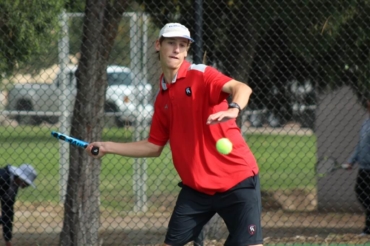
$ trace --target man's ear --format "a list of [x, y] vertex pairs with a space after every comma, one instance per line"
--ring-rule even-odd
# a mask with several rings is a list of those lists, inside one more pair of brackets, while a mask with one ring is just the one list
[[156, 51], [159, 51], [160, 49], [160, 42], [161, 41], [157, 40], [155, 42], [155, 47]]

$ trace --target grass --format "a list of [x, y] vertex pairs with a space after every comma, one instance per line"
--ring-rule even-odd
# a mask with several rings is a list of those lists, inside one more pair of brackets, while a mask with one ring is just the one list
[[261, 188], [266, 190], [289, 189], [293, 189], [297, 188], [302, 189], [313, 189], [316, 185], [314, 169], [316, 161], [316, 137], [313, 135], [309, 136], [287, 135], [272, 135], [254, 134], [252, 135], [247, 135], [246, 140], [252, 151], [254, 153], [260, 168]]
[[[297, 188], [310, 189], [315, 187], [314, 169], [316, 149], [316, 138], [312, 136], [297, 136], [252, 134], [246, 136], [246, 140], [255, 155], [260, 167], [261, 186], [263, 190], [293, 189]], [[59, 142], [50, 136], [51, 129], [47, 127], [0, 127], [0, 143], [2, 147], [0, 151], [3, 161], [2, 165], [10, 164], [18, 166], [22, 163], [30, 163], [34, 165], [39, 174], [36, 181], [37, 189], [26, 189], [21, 191], [19, 197], [20, 201], [36, 203], [48, 202], [59, 203]], [[143, 163], [148, 166], [147, 193], [148, 197], [164, 195], [176, 195], [179, 189], [176, 185], [180, 180], [172, 164], [171, 156], [168, 146], [159, 158], [136, 159], [110, 155], [103, 158], [100, 180], [101, 199], [102, 207], [131, 211], [134, 203], [133, 184], [133, 176], [135, 163], [142, 165]], [[103, 140], [118, 141], [132, 141], [133, 133], [127, 129], [110, 128], [104, 130]]]
[[348, 246], [365, 245], [363, 244], [354, 244], [338, 243], [334, 243], [326, 244], [328, 243], [322, 244], [312, 243], [281, 243], [277, 244], [264, 244], [264, 246], [324, 246], [322, 245], [329, 246]]

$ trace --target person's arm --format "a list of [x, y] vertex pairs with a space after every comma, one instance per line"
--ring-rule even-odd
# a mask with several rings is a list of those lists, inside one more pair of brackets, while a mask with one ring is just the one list
[[358, 161], [359, 147], [360, 149], [359, 145], [361, 144], [357, 144], [356, 148], [355, 149], [355, 150], [351, 156], [348, 160], [348, 161], [346, 162], [352, 166]]
[[[252, 89], [247, 85], [241, 82], [234, 80], [230, 80], [229, 82], [225, 83], [223, 87], [222, 86], [222, 91], [231, 95], [232, 100], [231, 101], [238, 104], [242, 110], [246, 107], [249, 101], [249, 99], [252, 93]], [[211, 124], [218, 123], [231, 119], [233, 119], [237, 118], [239, 113], [239, 109], [235, 108], [231, 108], [227, 110], [215, 113], [215, 114], [210, 115], [207, 121], [207, 124]]]
[[368, 120], [365, 120], [362, 125], [361, 128], [358, 142], [356, 146], [354, 151], [350, 157], [347, 161], [347, 168], [345, 169], [351, 169], [359, 160], [359, 155], [362, 149], [360, 149], [365, 147], [363, 146], [369, 146], [370, 142], [370, 136], [368, 136], [367, 131], [368, 127], [367, 125], [369, 124]]
[[230, 94], [232, 98], [232, 102], [233, 102], [237, 103], [243, 110], [247, 105], [250, 97], [252, 93], [252, 89], [247, 85], [244, 83], [235, 80], [231, 80], [224, 85], [222, 89], [223, 92]]
[[[164, 146], [156, 145], [150, 142], [146, 139], [141, 141], [125, 143], [111, 142], [95, 142], [91, 143], [87, 146], [86, 150], [90, 155], [94, 157], [99, 158], [107, 154], [114, 154], [124, 156], [137, 158], [142, 157], [156, 157], [160, 156]], [[99, 155], [95, 156], [91, 154], [91, 150], [93, 146], [99, 147]]]
[[14, 216], [14, 212], [15, 194], [9, 194], [5, 193], [1, 198], [1, 205], [2, 217], [1, 215], [3, 230], [3, 237], [6, 243], [6, 246], [11, 246], [12, 233]]

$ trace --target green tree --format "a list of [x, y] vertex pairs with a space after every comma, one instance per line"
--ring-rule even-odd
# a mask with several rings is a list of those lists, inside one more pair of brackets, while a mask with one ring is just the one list
[[46, 0], [32, 1], [10, 0], [4, 0], [0, 2], [0, 73], [5, 76], [11, 74], [17, 66], [29, 60], [32, 55], [39, 54], [43, 52], [48, 45], [58, 34], [58, 16], [63, 6], [61, 0], [50, 1]]
[[[232, 76], [243, 81], [249, 81], [253, 61], [256, 56], [262, 56], [258, 65], [265, 73], [271, 70], [285, 57], [277, 43], [283, 39], [271, 40], [270, 48], [274, 47], [279, 49], [270, 49], [270, 53], [256, 54], [256, 50], [264, 41], [263, 36], [270, 35], [268, 32], [271, 26], [275, 25], [278, 18], [284, 26], [284, 49], [314, 68], [309, 74], [315, 77], [320, 89], [333, 88], [347, 83], [355, 89], [365, 87], [368, 76], [369, 42], [369, 17], [368, 13], [370, 2], [365, 0], [339, 0], [335, 1], [325, 0], [310, 0], [306, 1], [292, 0], [277, 1], [259, 0], [246, 1], [240, 0], [224, 1], [203, 1], [204, 14], [203, 39], [208, 63], [215, 65]], [[177, 21], [188, 25], [193, 33], [195, 24], [194, 15], [194, 0], [180, 1], [174, 1], [164, 0], [160, 1], [138, 0], [144, 7], [158, 27], [169, 21]], [[352, 68], [356, 68], [355, 74], [350, 74], [357, 82], [343, 80], [348, 73], [344, 69], [346, 65]], [[285, 86], [282, 82], [279, 86]]]

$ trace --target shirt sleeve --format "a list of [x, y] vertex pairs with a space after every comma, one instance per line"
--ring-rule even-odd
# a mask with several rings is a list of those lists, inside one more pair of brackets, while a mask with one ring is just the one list
[[358, 143], [355, 149], [355, 150], [351, 156], [347, 161], [349, 164], [354, 165], [358, 160], [359, 149], [360, 147], [360, 143]]
[[232, 80], [230, 77], [223, 74], [213, 67], [209, 66], [207, 66], [207, 67], [204, 74], [204, 80], [207, 86], [209, 87], [210, 91], [210, 96], [211, 94], [210, 101], [211, 105], [219, 104], [222, 101], [226, 99], [229, 95], [229, 94], [222, 91], [222, 87], [228, 82]]
[[[353, 165], [358, 162], [360, 157], [360, 153], [364, 151], [361, 149], [366, 148], [363, 146], [367, 146], [370, 145], [370, 137], [367, 130], [366, 130], [368, 127], [368, 120], [365, 120], [362, 124], [361, 129], [359, 135], [359, 139], [354, 151], [350, 157], [346, 162], [352, 165]], [[365, 143], [366, 141], [366, 145]]]
[[154, 108], [154, 112], [150, 129], [149, 136], [148, 140], [149, 142], [159, 146], [164, 146], [167, 142], [169, 138], [169, 133], [168, 129], [169, 129], [168, 125], [166, 121], [166, 116], [162, 115], [163, 113], [158, 102], [157, 101], [154, 103], [155, 107]]
[[3, 237], [5, 241], [11, 241], [12, 237], [13, 224], [14, 216], [14, 205], [15, 201], [16, 193], [14, 190], [10, 189], [8, 192], [4, 193], [5, 194], [1, 196], [1, 216], [3, 231]]

